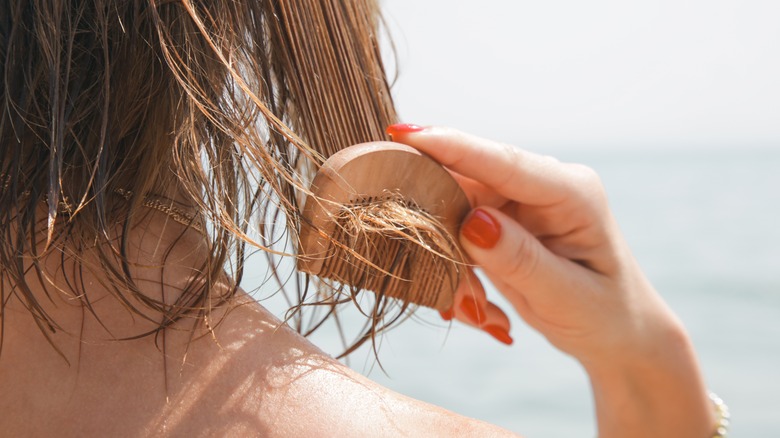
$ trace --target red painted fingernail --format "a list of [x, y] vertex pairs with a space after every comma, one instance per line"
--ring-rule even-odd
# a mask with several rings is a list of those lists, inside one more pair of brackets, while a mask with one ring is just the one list
[[509, 334], [507, 330], [500, 326], [494, 325], [489, 325], [482, 328], [482, 329], [500, 342], [509, 345], [513, 345], [513, 338]]
[[461, 232], [463, 236], [475, 245], [481, 248], [488, 249], [493, 248], [497, 243], [501, 235], [501, 226], [498, 221], [484, 210], [477, 208], [466, 219], [461, 228]]
[[454, 311], [452, 307], [450, 309], [443, 311], [439, 312], [441, 316], [445, 321], [449, 321], [453, 319], [454, 315]]
[[479, 309], [478, 305], [475, 299], [469, 297], [462, 299], [459, 304], [459, 308], [462, 313], [473, 323], [477, 325], [481, 324], [485, 317], [485, 312]]
[[427, 128], [414, 124], [394, 124], [386, 127], [386, 133], [392, 137], [397, 137], [403, 134], [405, 134], [423, 131], [423, 130]]

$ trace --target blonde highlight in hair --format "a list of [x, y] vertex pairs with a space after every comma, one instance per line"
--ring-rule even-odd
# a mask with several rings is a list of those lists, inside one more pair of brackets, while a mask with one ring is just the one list
[[[207, 317], [210, 309], [229, 300], [241, 281], [248, 243], [272, 253], [286, 253], [274, 247], [280, 225], [285, 225], [294, 244], [300, 224], [301, 201], [312, 173], [328, 156], [349, 145], [384, 138], [383, 127], [397, 121], [380, 54], [377, 30], [381, 18], [375, 0], [280, 0], [258, 1], [202, 0], [41, 0], [21, 1], [0, 0], [0, 148], [0, 303], [0, 313], [11, 296], [21, 300], [45, 334], [60, 329], [47, 312], [47, 304], [33, 294], [26, 275], [48, 251], [66, 246], [77, 249], [70, 256], [79, 261], [78, 248], [100, 248], [100, 268], [109, 274], [111, 291], [130, 311], [156, 324], [156, 329], [135, 337], [158, 333], [185, 316]], [[126, 238], [149, 196], [170, 196], [202, 215], [209, 249], [208, 259], [175, 302], [146, 298], [131, 275]], [[232, 284], [228, 289], [215, 287], [228, 263], [232, 266]], [[77, 281], [69, 281], [72, 297], [91, 308]], [[308, 279], [297, 296], [298, 304], [306, 299]]]

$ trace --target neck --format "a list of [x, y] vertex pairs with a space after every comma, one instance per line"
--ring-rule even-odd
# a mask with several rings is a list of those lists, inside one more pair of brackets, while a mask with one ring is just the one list
[[[194, 319], [187, 317], [157, 335], [117, 341], [117, 338], [136, 336], [158, 327], [159, 319], [146, 320], [128, 311], [107, 285], [108, 276], [94, 266], [97, 256], [92, 252], [82, 253], [84, 271], [75, 294], [62, 272], [74, 272], [74, 262], [62, 264], [55, 251], [41, 261], [45, 280], [38, 281], [32, 272], [28, 280], [35, 298], [45, 304], [46, 311], [61, 327], [54, 333], [47, 332], [62, 354], [58, 353], [46, 339], [22, 301], [12, 297], [1, 316], [5, 343], [0, 359], [0, 429], [9, 435], [90, 436], [99, 431], [117, 431], [107, 435], [158, 436], [162, 434], [197, 435], [214, 427], [228, 429], [248, 412], [273, 423], [278, 414], [289, 409], [275, 409], [301, 373], [335, 365], [240, 291], [228, 304], [211, 311], [213, 324], [193, 324]], [[170, 302], [181, 295], [181, 289], [206, 260], [210, 249], [204, 235], [176, 224], [160, 212], [148, 215], [152, 221], [128, 235], [128, 258], [133, 264], [131, 275], [146, 298]], [[10, 291], [13, 284], [3, 284], [4, 291]], [[49, 287], [45, 289], [38, 284], [46, 281]], [[228, 280], [220, 287], [229, 288]]]
[[[51, 248], [37, 261], [41, 273], [29, 268], [25, 277], [29, 300], [18, 291], [19, 286], [4, 278], [2, 286], [8, 300], [2, 316], [3, 349], [0, 353], [0, 362], [12, 360], [14, 340], [25, 339], [26, 351], [37, 351], [46, 356], [54, 354], [65, 363], [77, 363], [86, 345], [108, 345], [123, 339], [140, 338], [132, 344], [158, 350], [160, 339], [167, 337], [169, 342], [178, 338], [189, 339], [193, 330], [203, 330], [202, 317], [185, 316], [164, 333], [153, 334], [166, 320], [156, 306], [170, 306], [180, 302], [185, 289], [201, 289], [204, 285], [200, 275], [209, 258], [209, 243], [203, 233], [177, 223], [161, 212], [152, 210], [128, 231], [125, 256], [127, 263], [123, 267], [114, 250], [106, 245], [79, 251], [64, 246]], [[54, 324], [51, 329], [30, 314], [27, 309], [32, 301], [37, 302]], [[126, 268], [131, 285], [122, 284], [107, 273], [109, 269], [119, 272]], [[226, 275], [216, 287], [224, 294], [229, 286]]]

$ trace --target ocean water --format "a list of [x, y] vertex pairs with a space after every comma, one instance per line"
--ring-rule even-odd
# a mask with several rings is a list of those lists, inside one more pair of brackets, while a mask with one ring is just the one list
[[[555, 154], [564, 161], [584, 162], [597, 170], [601, 175], [622, 230], [652, 282], [685, 323], [697, 349], [708, 385], [728, 403], [732, 414], [732, 437], [773, 437], [780, 431], [780, 308], [780, 148], [733, 148], [713, 150], [696, 149], [628, 150], [566, 150]], [[465, 415], [494, 423], [529, 437], [596, 437], [593, 407], [586, 375], [573, 359], [557, 351], [517, 317], [512, 318], [515, 346], [506, 347], [479, 332], [457, 324], [448, 327], [434, 311], [420, 310], [416, 317], [383, 336], [379, 355], [384, 371], [378, 367], [368, 348], [353, 354], [348, 365], [394, 390]], [[341, 345], [335, 327], [325, 327], [310, 339], [330, 353], [340, 353]], [[254, 258], [244, 286], [247, 290], [257, 287], [266, 269], [260, 256]], [[263, 303], [280, 315], [285, 307], [278, 296]], [[360, 323], [356, 314], [344, 315], [346, 326]], [[257, 298], [270, 294], [269, 290], [258, 289]], [[488, 292], [501, 303], [494, 289]]]

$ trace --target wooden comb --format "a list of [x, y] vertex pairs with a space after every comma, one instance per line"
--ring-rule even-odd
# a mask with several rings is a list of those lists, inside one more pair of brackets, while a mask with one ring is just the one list
[[[311, 192], [305, 203], [301, 228], [298, 267], [301, 271], [390, 297], [443, 311], [452, 308], [454, 293], [463, 274], [463, 260], [456, 241], [459, 225], [470, 209], [470, 203], [453, 177], [440, 165], [429, 157], [408, 146], [387, 142], [372, 142], [345, 148], [331, 156], [322, 166], [312, 181]], [[381, 211], [371, 214], [372, 209], [383, 209], [383, 202], [392, 202], [411, 214], [410, 218], [384, 222], [384, 226], [390, 225], [391, 231], [374, 229], [371, 223], [359, 223], [365, 218], [357, 217], [355, 211], [369, 211], [368, 220], [383, 215]], [[413, 239], [409, 239], [410, 226], [420, 221], [425, 225], [435, 225], [437, 232], [421, 233], [411, 230]], [[349, 227], [357, 219], [359, 227]]]

